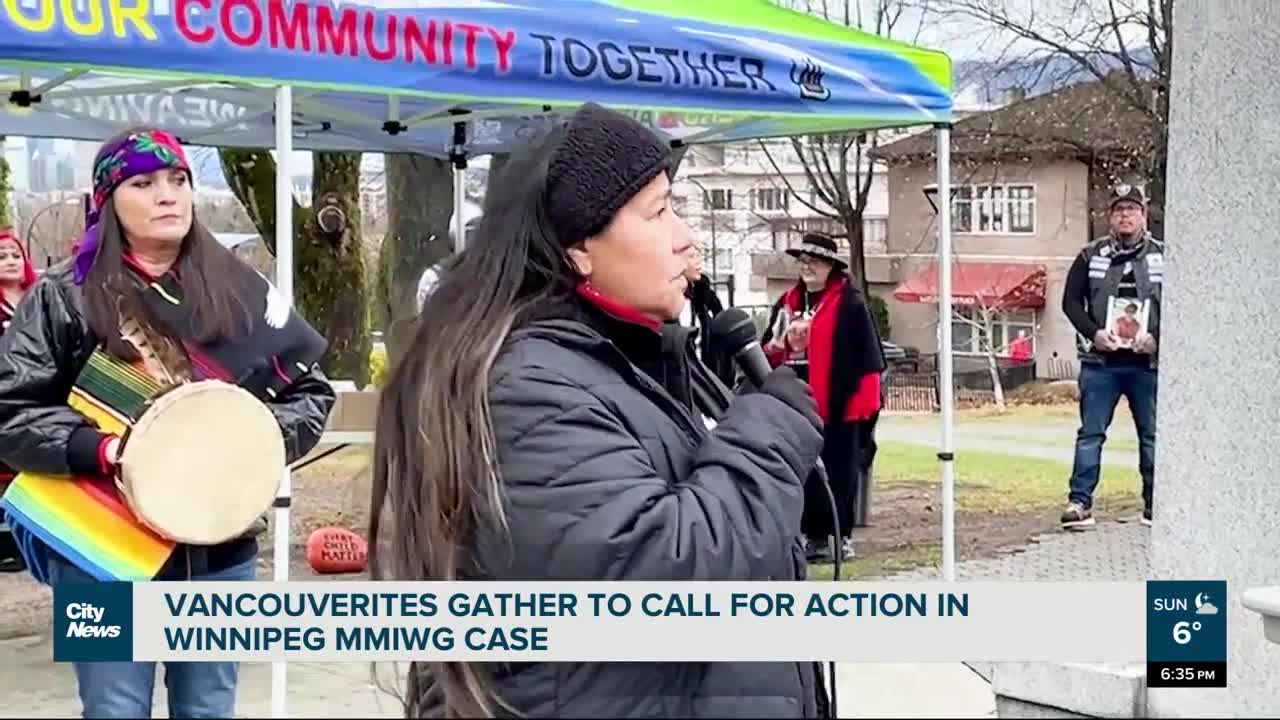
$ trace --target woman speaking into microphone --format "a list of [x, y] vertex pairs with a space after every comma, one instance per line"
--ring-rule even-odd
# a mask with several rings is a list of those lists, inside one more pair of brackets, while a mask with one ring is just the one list
[[[671, 207], [669, 146], [627, 116], [588, 103], [559, 127], [513, 156], [492, 181], [477, 236], [426, 299], [415, 337], [382, 395], [375, 452], [371, 558], [375, 576], [398, 580], [595, 581], [736, 581], [801, 579], [805, 566], [799, 529], [804, 484], [822, 449], [821, 426], [812, 394], [788, 369], [775, 371], [756, 393], [734, 398], [698, 360], [688, 330], [676, 322], [685, 301], [688, 229]], [[524, 663], [513, 665], [421, 662], [410, 668], [407, 716], [640, 717], [820, 717], [827, 711], [815, 663]], [[378, 537], [384, 510], [390, 537]]]

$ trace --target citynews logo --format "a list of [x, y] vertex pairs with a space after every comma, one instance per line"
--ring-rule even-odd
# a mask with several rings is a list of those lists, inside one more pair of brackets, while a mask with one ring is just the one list
[[124, 632], [120, 624], [107, 625], [102, 622], [106, 612], [105, 608], [95, 606], [89, 603], [73, 603], [67, 606], [66, 615], [71, 622], [68, 626], [66, 637], [83, 638], [120, 638]]
[[54, 660], [58, 662], [132, 661], [133, 643], [133, 600], [131, 583], [122, 582], [61, 582], [54, 585]]

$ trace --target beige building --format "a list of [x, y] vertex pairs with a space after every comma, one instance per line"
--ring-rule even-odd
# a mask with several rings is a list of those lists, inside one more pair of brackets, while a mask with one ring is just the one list
[[[1023, 334], [1029, 339], [1038, 377], [1070, 377], [1076, 369], [1075, 331], [1061, 310], [1063, 286], [1069, 266], [1085, 244], [1106, 230], [1101, 213], [1107, 190], [1115, 181], [1131, 179], [1135, 154], [1133, 125], [1142, 123], [1142, 116], [1116, 104], [1098, 83], [1087, 83], [967, 118], [954, 125], [952, 143], [953, 344], [959, 369], [984, 356], [989, 342], [1001, 357], [1017, 356], [1020, 344], [1013, 341]], [[888, 163], [889, 216], [885, 265], [889, 270], [879, 277], [869, 273], [874, 293], [887, 300], [892, 341], [929, 355], [937, 352], [937, 239], [935, 138], [930, 131], [881, 147], [876, 155]], [[993, 318], [990, 337], [976, 328], [988, 317]]]

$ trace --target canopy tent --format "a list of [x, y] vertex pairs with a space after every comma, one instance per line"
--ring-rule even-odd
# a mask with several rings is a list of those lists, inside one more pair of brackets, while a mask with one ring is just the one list
[[[468, 156], [508, 150], [588, 100], [630, 113], [677, 145], [928, 124], [939, 127], [940, 249], [942, 272], [939, 306], [943, 317], [950, 316], [949, 130], [952, 110], [950, 60], [940, 52], [886, 40], [756, 0], [156, 0], [126, 4], [113, 0], [9, 0], [0, 7], [0, 72], [9, 95], [0, 118], [0, 134], [100, 140], [133, 123], [171, 129], [185, 144], [271, 147], [284, 159], [296, 149], [413, 152], [453, 159], [460, 168]], [[954, 578], [950, 354], [942, 353], [943, 577]], [[277, 275], [280, 292], [293, 299], [292, 190], [287, 171], [277, 177]], [[285, 475], [277, 511], [275, 579], [287, 580], [289, 479]], [[273, 714], [284, 714], [285, 665], [273, 665]], [[943, 323], [943, 347], [950, 347], [949, 324]]]
[[[597, 100], [637, 117], [673, 140], [707, 142], [945, 122], [951, 118], [950, 63], [944, 54], [861, 33], [757, 0], [613, 0], [397, 0], [385, 1], [157, 0], [133, 10], [105, 0], [5, 2], [0, 14], [8, 27], [0, 60], [11, 95], [3, 130], [11, 134], [96, 140], [133, 121], [172, 129], [185, 143], [273, 147], [274, 86], [293, 86], [295, 142], [298, 149], [408, 151], [443, 157], [460, 151], [469, 155], [505, 151], [584, 101]], [[466, 119], [465, 136], [455, 135], [455, 122]]]

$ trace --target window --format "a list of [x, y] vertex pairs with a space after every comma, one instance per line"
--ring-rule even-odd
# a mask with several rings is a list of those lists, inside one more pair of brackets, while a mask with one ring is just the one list
[[[1031, 340], [1031, 351], [1034, 356], [1037, 343], [1036, 330], [1036, 312], [1032, 310], [1016, 310], [1012, 311], [993, 311], [991, 344], [995, 349], [997, 356], [1005, 357], [1010, 354], [1009, 344], [1023, 333]], [[985, 336], [982, 311], [973, 307], [955, 307], [957, 317], [952, 319], [952, 347], [955, 352], [966, 354], [986, 354], [988, 343]]]
[[1009, 184], [1005, 185], [964, 185], [956, 187], [952, 203], [952, 228], [955, 233], [978, 234], [1033, 234], [1035, 230], [1035, 191], [1033, 186], [1025, 184]]
[[809, 232], [818, 232], [837, 237], [837, 244], [844, 247], [848, 247], [844, 239], [838, 237], [844, 235], [844, 226], [839, 220], [823, 217], [810, 217], [778, 222], [774, 227], [774, 250], [782, 250], [800, 246], [803, 234]]
[[713, 189], [706, 192], [704, 199], [704, 204], [706, 208], [713, 210], [728, 210], [733, 208], [733, 195], [731, 189]]
[[725, 150], [724, 146], [718, 145], [702, 145], [695, 147], [691, 147], [686, 155], [685, 162], [691, 161], [690, 166], [719, 167], [725, 165]]
[[978, 186], [974, 188], [973, 201], [974, 206], [977, 211], [977, 226], [976, 231], [980, 233], [1003, 233], [1005, 229], [1004, 196], [1002, 187], [996, 186]]
[[864, 245], [864, 249], [884, 249], [887, 245], [887, 218], [872, 218], [863, 220]]
[[1007, 189], [1007, 194], [1009, 213], [1009, 231], [1013, 233], [1033, 233], [1035, 229], [1035, 205], [1034, 190], [1031, 186], [1023, 185], [1009, 185]]
[[784, 250], [790, 247], [790, 237], [792, 233], [792, 221], [789, 219], [775, 219], [769, 221], [772, 249], [776, 251]]
[[789, 205], [789, 193], [783, 188], [755, 188], [752, 192], [752, 201], [753, 209], [767, 211], [782, 211], [787, 209]]
[[733, 254], [731, 249], [717, 249], [712, 257], [709, 249], [704, 250], [704, 264], [712, 275], [719, 276], [723, 274], [733, 274]]
[[823, 199], [823, 195], [816, 189], [811, 187], [809, 191], [809, 196], [810, 204], [819, 211], [826, 212], [831, 212], [835, 209]]

